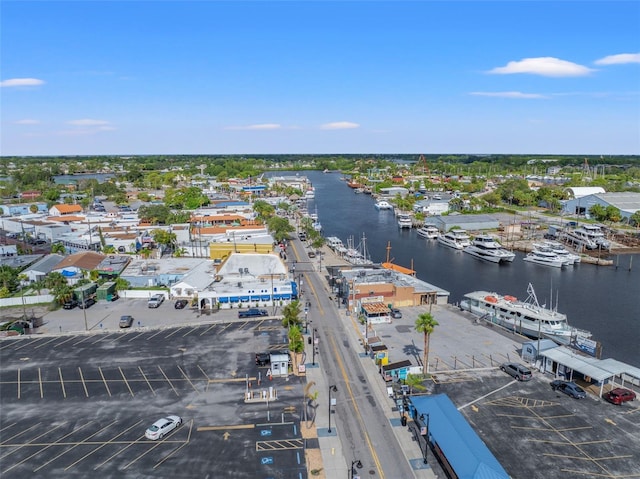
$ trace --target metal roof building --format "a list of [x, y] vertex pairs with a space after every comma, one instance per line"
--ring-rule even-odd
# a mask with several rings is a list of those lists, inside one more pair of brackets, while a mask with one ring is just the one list
[[451, 215], [430, 217], [428, 222], [433, 224], [441, 231], [446, 232], [455, 227], [461, 228], [467, 230], [480, 230], [497, 229], [500, 224], [498, 220], [489, 215], [482, 214], [476, 215], [459, 215], [453, 214]]
[[492, 453], [458, 410], [448, 396], [441, 394], [433, 396], [414, 396], [409, 399], [414, 409], [414, 419], [418, 418], [422, 421], [426, 416], [428, 425], [427, 432], [429, 445], [445, 467], [448, 465], [458, 479], [506, 479], [510, 477]]
[[633, 213], [640, 210], [640, 193], [628, 192], [605, 193], [603, 192], [574, 198], [566, 201], [563, 205], [563, 212], [570, 214], [584, 215], [588, 217], [590, 208], [597, 204], [604, 207], [613, 206], [619, 210], [623, 219], [629, 219]]

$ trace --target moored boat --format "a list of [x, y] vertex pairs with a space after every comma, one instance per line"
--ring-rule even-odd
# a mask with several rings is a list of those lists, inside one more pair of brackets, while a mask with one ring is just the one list
[[423, 225], [423, 226], [417, 229], [416, 231], [419, 236], [429, 239], [435, 239], [439, 236], [439, 232], [438, 228], [433, 225]]
[[535, 248], [523, 258], [524, 261], [546, 266], [561, 268], [567, 265], [567, 261], [549, 250], [535, 249]]
[[398, 227], [402, 229], [405, 228], [412, 228], [412, 219], [411, 215], [405, 214], [398, 214], [397, 219]]
[[590, 332], [573, 327], [569, 325], [566, 315], [555, 310], [539, 305], [533, 286], [529, 284], [527, 290], [528, 296], [526, 300], [520, 301], [514, 296], [505, 295], [484, 291], [476, 291], [465, 294], [463, 299], [460, 303], [460, 308], [473, 314], [533, 338], [546, 337], [567, 345], [576, 337], [587, 338], [592, 337]]
[[440, 234], [437, 239], [440, 243], [446, 246], [450, 247], [454, 249], [462, 250], [470, 245], [470, 237], [464, 229], [454, 229], [444, 234]]
[[472, 241], [470, 246], [466, 247], [464, 251], [469, 254], [483, 260], [495, 263], [499, 263], [512, 262], [515, 258], [515, 253], [507, 250], [490, 235], [477, 235]]
[[379, 200], [374, 205], [377, 210], [386, 210], [393, 209], [393, 205], [387, 201], [385, 200]]

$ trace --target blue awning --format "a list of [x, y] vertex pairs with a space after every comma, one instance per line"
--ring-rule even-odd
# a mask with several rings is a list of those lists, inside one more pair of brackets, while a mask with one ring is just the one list
[[251, 301], [258, 301], [260, 300], [260, 296], [258, 294], [257, 296], [253, 295], [250, 298]]
[[241, 296], [239, 301], [246, 302], [250, 301], [250, 297], [248, 296]]
[[269, 295], [262, 295], [261, 298], [262, 301], [269, 301], [271, 299]]
[[229, 298], [227, 297], [219, 297], [218, 300], [219, 303], [227, 303], [229, 302]]
[[273, 298], [274, 300], [278, 300], [281, 299], [282, 295], [278, 294], [273, 294]]
[[239, 297], [231, 297], [229, 298], [230, 302], [235, 303], [239, 302]]

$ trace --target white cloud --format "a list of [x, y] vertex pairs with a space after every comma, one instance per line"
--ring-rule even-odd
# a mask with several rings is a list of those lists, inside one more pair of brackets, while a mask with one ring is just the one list
[[511, 61], [506, 66], [493, 68], [486, 73], [493, 74], [516, 74], [521, 73], [538, 75], [552, 77], [563, 77], [584, 76], [589, 74], [594, 71], [593, 69], [571, 62], [552, 57], [539, 57], [537, 58], [526, 58], [519, 61]]
[[524, 93], [516, 91], [510, 91], [508, 92], [471, 92], [470, 95], [478, 96], [497, 97], [503, 98], [522, 99], [544, 99], [549, 97], [545, 95], [532, 93]]
[[33, 86], [37, 86], [42, 85], [45, 83], [43, 80], [32, 78], [15, 78], [13, 79], [4, 80], [0, 82], [0, 87], [12, 87]]
[[338, 122], [327, 123], [320, 126], [321, 129], [326, 130], [352, 129], [359, 128], [361, 125], [351, 122], [344, 121]]
[[35, 125], [40, 124], [40, 121], [39, 120], [31, 119], [21, 119], [23, 120], [18, 120], [14, 122], [15, 124], [20, 125]]
[[640, 63], [640, 53], [626, 53], [624, 54], [619, 54], [607, 56], [603, 58], [597, 60], [593, 63], [599, 65], [628, 64], [629, 63]]
[[67, 122], [67, 124], [75, 126], [104, 126], [109, 125], [109, 122], [104, 120], [88, 119], [80, 119], [76, 120], [72, 120]]
[[280, 124], [271, 123], [265, 124], [258, 124], [242, 126], [234, 126], [226, 127], [225, 130], [274, 130], [283, 128]]

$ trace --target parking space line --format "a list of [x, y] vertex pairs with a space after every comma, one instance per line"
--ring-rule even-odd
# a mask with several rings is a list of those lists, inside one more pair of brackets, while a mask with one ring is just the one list
[[184, 447], [189, 444], [192, 430], [193, 426], [193, 420], [191, 420], [189, 426], [189, 430], [187, 438], [180, 446], [172, 451], [164, 457], [157, 463], [154, 465], [153, 469], [155, 469], [161, 465], [168, 459]]
[[134, 394], [123, 372], [121, 367], [118, 367], [124, 382], [128, 389], [132, 397], [134, 397]]
[[[165, 439], [162, 439], [155, 441], [156, 443], [154, 446], [136, 457], [135, 459], [124, 466], [123, 469], [126, 469], [133, 464], [134, 464], [155, 449], [165, 444], [170, 444], [176, 441], [169, 441]], [[175, 435], [179, 429], [175, 429], [166, 437], [168, 438]]]
[[197, 368], [201, 371], [205, 378], [209, 381], [210, 379], [206, 373], [200, 366], [201, 365], [197, 365]]
[[223, 430], [250, 429], [254, 429], [256, 427], [255, 424], [241, 424], [239, 425], [233, 425], [211, 426], [200, 426], [195, 430], [199, 432], [214, 431]]
[[66, 342], [71, 341], [78, 338], [77, 337], [73, 335], [71, 336], [65, 340], [59, 343], [56, 343], [53, 347], [55, 348], [66, 343]]
[[129, 448], [135, 444], [139, 443], [142, 438], [144, 438], [144, 436], [140, 436], [137, 440], [130, 442], [127, 446], [120, 450], [115, 453], [106, 459], [106, 460], [94, 467], [94, 470], [96, 470], [120, 454], [124, 452]]
[[66, 471], [74, 466], [91, 455], [98, 451], [104, 447], [110, 444], [117, 438], [125, 434], [132, 429], [139, 426], [142, 422], [142, 419], [135, 424], [121, 432], [108, 441], [105, 442], [85, 455], [65, 468], [64, 471]]
[[201, 393], [200, 392], [195, 386], [192, 382], [187, 375], [180, 366], [177, 366], [180, 371], [187, 381], [197, 393]]
[[38, 376], [40, 391], [40, 396], [42, 400], [43, 398], [43, 385], [42, 381], [41, 368], [38, 368]]
[[202, 336], [208, 332], [212, 329], [214, 329], [217, 325], [218, 324], [213, 324], [204, 331], [199, 335]]
[[156, 395], [156, 394], [152, 386], [144, 372], [141, 367], [142, 366], [138, 366], [138, 368], [143, 377], [150, 389], [154, 396]]
[[108, 393], [110, 397], [112, 396], [107, 382], [105, 378], [102, 370], [101, 367], [98, 367], [98, 369], [102, 378], [103, 382]]
[[78, 429], [73, 430], [64, 436], [58, 441], [52, 443], [48, 443], [41, 448], [38, 448], [36, 452], [29, 456], [28, 456], [21, 461], [14, 464], [6, 470], [0, 472], [0, 476], [7, 473], [11, 470], [19, 466], [35, 457], [51, 447], [55, 446], [63, 440], [72, 435], [78, 432], [86, 427], [93, 422], [89, 422]]
[[66, 454], [87, 441], [98, 434], [103, 431], [117, 422], [118, 421], [114, 421], [108, 425], [101, 428], [96, 431], [83, 440], [66, 449], [59, 454], [53, 457], [48, 461], [41, 465], [37, 468], [32, 471], [37, 472], [52, 462]]
[[86, 335], [84, 338], [77, 342], [72, 345], [75, 346], [83, 342], [93, 338], [95, 336], [91, 335]]
[[26, 340], [25, 339], [24, 344], [21, 345], [16, 347], [13, 351], [17, 351], [21, 349], [26, 347], [31, 346], [35, 343], [37, 343], [41, 341], [43, 339], [39, 339], [38, 337], [38, 339]]
[[32, 349], [37, 349], [45, 345], [49, 344], [49, 343], [57, 340], [58, 338], [59, 337], [54, 337], [47, 341], [41, 342]]
[[234, 324], [232, 323], [225, 323], [227, 324], [223, 324], [223, 326], [221, 330], [218, 334], [222, 334], [223, 333]]
[[168, 339], [169, 338], [175, 334], [185, 328], [181, 327], [180, 327], [175, 329], [174, 329], [171, 333], [164, 337], [164, 339]]
[[[24, 430], [22, 430], [16, 434], [8, 438], [3, 438], [3, 440], [0, 446], [1, 447], [11, 446], [11, 445], [10, 441], [24, 434], [32, 429], [36, 428], [41, 424], [39, 421], [38, 423]], [[0, 460], [6, 456], [5, 455], [0, 456]], [[49, 431], [48, 429], [43, 435], [48, 433]], [[12, 426], [18, 423], [13, 423], [11, 426]], [[8, 455], [13, 453], [14, 452], [10, 452]]]
[[62, 368], [58, 367], [59, 376], [62, 390], [63, 396], [66, 400], [66, 392], [65, 388], [62, 374], [61, 369]]
[[132, 336], [128, 341], [129, 342], [130, 342], [136, 339], [147, 332], [143, 331], [133, 335]]
[[82, 371], [80, 367], [78, 367], [78, 369], [80, 377], [85, 393], [86, 397], [88, 398], [89, 396], [87, 387], [83, 376]]
[[179, 396], [180, 396], [179, 394], [169, 379], [166, 375], [162, 368], [158, 365], [158, 368], [169, 384], [178, 397]]
[[156, 336], [164, 332], [166, 330], [161, 329], [159, 330], [148, 338], [146, 339], [152, 339]]
[[197, 329], [194, 327], [190, 327], [192, 328], [188, 328], [188, 331], [181, 337], [186, 337], [188, 335], [196, 331]]

